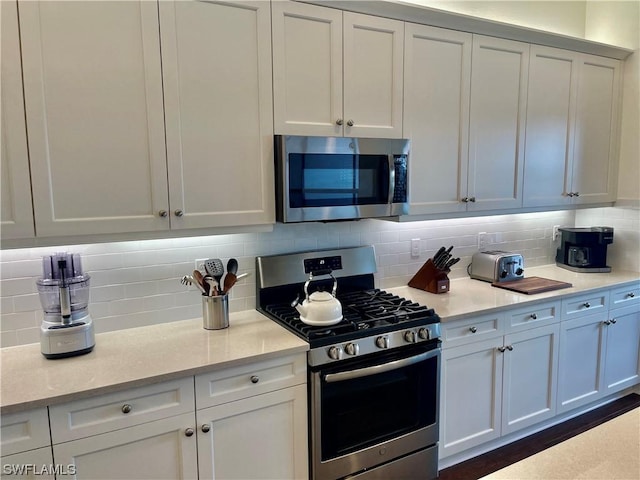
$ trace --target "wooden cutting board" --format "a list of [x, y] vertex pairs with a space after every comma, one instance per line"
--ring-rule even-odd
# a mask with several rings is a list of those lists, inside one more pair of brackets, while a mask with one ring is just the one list
[[572, 287], [572, 283], [563, 282], [535, 276], [506, 282], [496, 282], [492, 283], [492, 286], [526, 294], [535, 294], [543, 292]]

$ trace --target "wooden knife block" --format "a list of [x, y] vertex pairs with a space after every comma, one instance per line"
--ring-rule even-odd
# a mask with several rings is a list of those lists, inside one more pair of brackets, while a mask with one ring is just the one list
[[420, 269], [409, 282], [408, 286], [436, 294], [447, 293], [451, 284], [447, 275], [450, 271], [449, 269], [445, 270], [441, 270], [436, 267], [430, 258]]

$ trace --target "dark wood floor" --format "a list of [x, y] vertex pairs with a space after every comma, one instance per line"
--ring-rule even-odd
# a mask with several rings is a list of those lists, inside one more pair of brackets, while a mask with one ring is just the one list
[[613, 402], [535, 434], [500, 448], [440, 471], [439, 480], [475, 480], [487, 475], [539, 452], [631, 410], [640, 406], [640, 395], [633, 393]]

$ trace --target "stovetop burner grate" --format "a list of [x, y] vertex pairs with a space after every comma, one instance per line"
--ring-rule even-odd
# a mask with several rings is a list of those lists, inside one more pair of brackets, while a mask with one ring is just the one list
[[439, 322], [439, 318], [432, 309], [379, 289], [373, 289], [338, 295], [343, 309], [343, 320], [338, 324], [326, 327], [308, 325], [301, 321], [298, 312], [289, 304], [283, 304], [266, 305], [265, 311], [280, 322], [313, 345], [326, 339], [333, 341], [336, 337], [352, 339], [407, 327]]

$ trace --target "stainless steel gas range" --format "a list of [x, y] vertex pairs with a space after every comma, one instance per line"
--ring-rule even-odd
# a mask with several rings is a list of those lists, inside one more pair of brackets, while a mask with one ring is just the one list
[[[433, 310], [374, 287], [375, 253], [372, 246], [257, 257], [257, 309], [309, 343], [308, 376], [310, 477], [315, 480], [350, 479], [432, 479], [437, 477], [439, 415], [440, 337], [440, 318]], [[333, 325], [310, 325], [302, 321], [294, 305], [305, 290], [335, 291], [342, 308], [342, 319]]]

